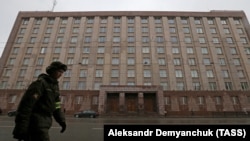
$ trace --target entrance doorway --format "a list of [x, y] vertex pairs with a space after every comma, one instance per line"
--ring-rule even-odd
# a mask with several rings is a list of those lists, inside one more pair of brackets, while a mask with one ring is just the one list
[[145, 113], [153, 113], [157, 112], [157, 108], [156, 95], [155, 93], [144, 93], [144, 109]]
[[106, 112], [109, 113], [118, 113], [119, 111], [119, 93], [108, 93], [107, 96], [107, 105]]
[[126, 111], [129, 113], [137, 113], [138, 103], [138, 94], [136, 93], [126, 93], [125, 96], [125, 101]]

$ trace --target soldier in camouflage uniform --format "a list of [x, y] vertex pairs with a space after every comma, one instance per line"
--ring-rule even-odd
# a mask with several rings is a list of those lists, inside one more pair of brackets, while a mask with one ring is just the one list
[[46, 69], [47, 74], [41, 73], [37, 80], [31, 83], [27, 90], [24, 94], [20, 102], [17, 110], [17, 114], [15, 120], [15, 126], [13, 131], [13, 135], [15, 139], [27, 141], [50, 141], [49, 134], [49, 130], [52, 125], [52, 115], [57, 123], [62, 127], [61, 132], [62, 133], [65, 131], [66, 127], [65, 117], [63, 112], [61, 111], [60, 104], [58, 80], [61, 76], [67, 69], [66, 65], [58, 61], [51, 63]]

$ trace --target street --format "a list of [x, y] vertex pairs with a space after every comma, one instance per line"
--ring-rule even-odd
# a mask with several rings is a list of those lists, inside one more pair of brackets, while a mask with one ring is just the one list
[[[75, 118], [71, 116], [67, 116], [67, 128], [64, 133], [60, 133], [61, 127], [54, 121], [51, 129], [50, 130], [50, 135], [51, 141], [103, 141], [104, 131], [103, 133], [103, 128], [105, 124], [114, 124], [119, 125], [117, 124], [125, 125], [123, 124], [144, 125], [181, 125], [185, 124], [196, 125], [206, 124], [217, 125], [223, 124], [246, 125], [250, 125], [250, 118], [194, 118], [196, 117], [190, 118], [167, 118], [145, 117], [101, 117], [93, 119], [89, 118]], [[14, 117], [8, 117], [3, 114], [0, 118], [0, 141], [17, 141], [13, 138], [11, 133], [13, 129], [14, 123]]]

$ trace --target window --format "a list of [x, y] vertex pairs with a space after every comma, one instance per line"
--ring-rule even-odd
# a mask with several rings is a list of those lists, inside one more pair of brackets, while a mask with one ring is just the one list
[[198, 78], [198, 71], [196, 70], [191, 70], [191, 77], [194, 78]]
[[208, 19], [208, 24], [211, 25], [215, 24], [214, 23], [214, 19], [212, 18], [208, 18], [207, 21]]
[[83, 47], [83, 53], [88, 53], [86, 54], [90, 53], [90, 48], [88, 47]]
[[44, 61], [44, 58], [39, 57], [37, 61], [37, 65], [43, 65]]
[[86, 36], [84, 40], [85, 43], [90, 43], [91, 41], [91, 37], [90, 36]]
[[174, 58], [173, 61], [174, 65], [181, 65], [181, 61], [180, 58]]
[[106, 27], [100, 27], [100, 28], [99, 32], [102, 33], [106, 33]]
[[24, 77], [26, 73], [26, 69], [21, 69], [19, 73], [19, 77]]
[[127, 23], [132, 24], [134, 23], [134, 17], [128, 17], [127, 19]]
[[230, 32], [229, 28], [225, 28], [223, 29], [225, 34], [230, 34]]
[[183, 27], [183, 32], [187, 34], [191, 32], [190, 31], [189, 27]]
[[72, 38], [71, 36], [70, 43], [76, 44], [74, 43], [77, 43], [77, 38], [78, 37], [74, 36]]
[[167, 97], [164, 97], [165, 105], [171, 105], [171, 100], [169, 96], [165, 96]]
[[179, 103], [180, 101], [180, 105], [187, 105], [188, 99], [188, 97], [186, 96], [181, 96], [180, 99]]
[[112, 52], [113, 54], [117, 54], [120, 53], [120, 47], [115, 46], [115, 47], [112, 48]]
[[220, 96], [215, 96], [215, 104], [218, 105], [222, 105], [222, 97]]
[[177, 82], [176, 86], [177, 90], [182, 90], [180, 91], [185, 90], [184, 83], [182, 82]]
[[228, 44], [233, 44], [234, 42], [233, 43], [233, 38], [232, 37], [228, 37], [227, 36], [226, 41]]
[[145, 53], [150, 53], [150, 48], [148, 47], [142, 47], [142, 52]]
[[194, 18], [195, 22], [194, 20], [195, 24], [200, 25], [201, 23], [201, 18], [197, 17]]
[[194, 52], [192, 47], [187, 47], [187, 54], [193, 54]]
[[128, 33], [133, 33], [134, 31], [134, 27], [128, 27]]
[[159, 58], [158, 60], [158, 64], [161, 65], [165, 65], [166, 63], [165, 62], [165, 58]]
[[79, 28], [78, 27], [74, 27], [72, 32], [74, 33], [78, 33], [79, 32]]
[[68, 52], [71, 53], [75, 53], [75, 47], [69, 47], [69, 48]]
[[60, 33], [65, 33], [66, 29], [65, 27], [60, 27], [59, 32]]
[[174, 27], [170, 27], [169, 30], [170, 33], [176, 33], [176, 28]]
[[249, 90], [249, 87], [247, 82], [240, 82], [240, 83], [242, 90]]
[[99, 77], [103, 77], [103, 70], [96, 70], [96, 75], [94, 76]]
[[219, 64], [222, 65], [226, 65], [225, 59], [223, 58], [219, 58]]
[[156, 25], [157, 24], [162, 23], [161, 18], [162, 17], [154, 17]]
[[71, 77], [72, 73], [72, 70], [68, 69], [67, 70], [64, 74], [64, 77]]
[[239, 103], [239, 97], [237, 96], [232, 96], [231, 98], [234, 105], [238, 105]]
[[112, 65], [119, 65], [119, 58], [117, 57], [113, 57], [112, 60]]
[[221, 47], [217, 47], [216, 50], [217, 54], [222, 54], [222, 48]]
[[240, 60], [240, 58], [234, 58], [233, 61], [234, 65], [239, 66], [237, 65], [241, 65]]
[[235, 47], [231, 47], [230, 50], [231, 54], [237, 54], [237, 51]]
[[127, 52], [130, 53], [135, 53], [135, 47], [130, 46], [127, 48]]
[[70, 57], [71, 58], [67, 58], [67, 63], [68, 65], [72, 65], [74, 62], [74, 58]]
[[150, 58], [143, 58], [143, 64], [146, 65], [150, 65]]
[[245, 76], [244, 75], [244, 71], [242, 70], [237, 70], [237, 74], [239, 78], [244, 78]]
[[86, 29], [86, 33], [92, 33], [92, 27], [87, 27]]
[[148, 21], [147, 17], [141, 17], [141, 23], [143, 24], [148, 23]]
[[113, 30], [114, 33], [120, 33], [120, 27], [114, 27]]
[[136, 41], [135, 40], [133, 36], [129, 36], [127, 39], [128, 43], [132, 43]]
[[99, 65], [103, 65], [104, 64], [104, 60], [103, 57], [98, 57], [97, 60], [97, 64]]
[[18, 54], [19, 50], [19, 47], [14, 47], [12, 51], [12, 54]]
[[87, 17], [87, 23], [90, 24], [94, 23], [94, 18], [92, 17]]
[[178, 42], [178, 38], [176, 36], [172, 36], [171, 39], [170, 39], [172, 44], [177, 44]]
[[87, 70], [81, 69], [80, 72], [80, 77], [87, 77]]
[[83, 57], [82, 62], [81, 64], [86, 65], [88, 64], [88, 58], [84, 58]]
[[127, 78], [128, 77], [135, 77], [135, 70], [128, 70]]
[[108, 23], [107, 22], [107, 17], [101, 17], [101, 20], [100, 20], [102, 24]]
[[149, 29], [146, 27], [142, 27], [142, 33], [148, 33]]
[[193, 42], [192, 41], [191, 37], [185, 37], [184, 39], [185, 43], [189, 44]]
[[204, 37], [200, 37], [199, 40], [200, 45], [201, 44], [205, 44], [206, 42]]
[[208, 54], [208, 49], [206, 47], [202, 47], [201, 49], [201, 53], [204, 54]]
[[198, 96], [198, 105], [204, 105], [205, 104], [205, 100], [204, 96]]
[[147, 36], [143, 36], [142, 39], [143, 44], [144, 43], [148, 43], [149, 41], [149, 37]]
[[243, 44], [247, 44], [248, 42], [247, 43], [247, 38], [243, 37], [240, 37], [240, 42]]
[[189, 65], [196, 65], [195, 58], [189, 58], [188, 61]]
[[145, 77], [151, 77], [151, 73], [150, 70], [144, 70], [144, 74], [143, 72], [144, 76]]
[[184, 24], [188, 24], [188, 20], [187, 19], [189, 18], [185, 17], [181, 17], [181, 23]]
[[61, 51], [61, 47], [55, 47], [54, 53], [59, 54]]
[[210, 33], [212, 34], [216, 34], [217, 33], [216, 28], [210, 28]]
[[28, 65], [29, 63], [30, 58], [24, 58], [23, 61], [23, 65]]
[[104, 53], [105, 49], [103, 46], [99, 46], [101, 47], [98, 47], [97, 53]]
[[82, 81], [79, 81], [78, 84], [78, 90], [82, 90], [86, 89], [86, 82]]
[[106, 37], [104, 36], [100, 36], [98, 39], [99, 44], [100, 43], [104, 43], [106, 41]]
[[213, 72], [212, 70], [207, 70], [206, 73], [208, 78], [213, 78], [214, 77]]
[[217, 90], [216, 82], [209, 82], [209, 89], [212, 90]]
[[221, 24], [224, 25], [226, 25], [227, 24], [227, 20], [224, 18], [221, 19]]
[[183, 76], [182, 70], [175, 70], [175, 74], [177, 78], [182, 78]]
[[162, 33], [162, 31], [163, 31], [161, 27], [156, 27], [155, 29], [156, 33]]
[[161, 78], [163, 78], [167, 77], [167, 73], [166, 70], [160, 70], [159, 73]]
[[127, 61], [128, 65], [134, 65], [135, 63], [135, 59], [130, 57], [130, 59], [129, 57]]
[[175, 47], [172, 48], [172, 53], [175, 54], [181, 53], [179, 51], [179, 48]]
[[63, 84], [63, 89], [66, 90], [70, 90], [70, 82], [68, 81], [64, 81]]
[[229, 78], [229, 75], [228, 70], [222, 70], [222, 74], [223, 78]]
[[119, 70], [114, 69], [112, 70], [111, 71], [111, 77], [119, 77]]
[[198, 27], [197, 29], [196, 27], [196, 32], [199, 34], [203, 34], [204, 33], [202, 28]]
[[29, 43], [34, 44], [36, 41], [36, 37], [32, 37], [31, 36], [30, 41]]
[[168, 23], [170, 24], [174, 24], [175, 22], [175, 18], [173, 17], [168, 17]]
[[[157, 53], [165, 53], [164, 47], [157, 47]], [[250, 51], [249, 50], [249, 52], [250, 52]]]
[[204, 65], [211, 65], [210, 60], [209, 58], [204, 58], [203, 61]]
[[120, 17], [114, 17], [114, 22], [115, 24], [119, 24], [120, 22]]
[[225, 82], [225, 89], [228, 90], [232, 90], [232, 82]]

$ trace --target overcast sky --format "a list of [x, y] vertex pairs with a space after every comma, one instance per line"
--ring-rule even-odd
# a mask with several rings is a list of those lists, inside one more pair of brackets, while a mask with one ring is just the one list
[[199, 11], [206, 12], [212, 10], [243, 10], [246, 14], [250, 21], [250, 0], [55, 0], [58, 2], [53, 9], [53, 4], [54, 0], [2, 0], [0, 7], [0, 52], [0, 57], [2, 53], [5, 46], [10, 33], [15, 21], [17, 15], [19, 11], [51, 11], [52, 9], [56, 12], [65, 11]]

